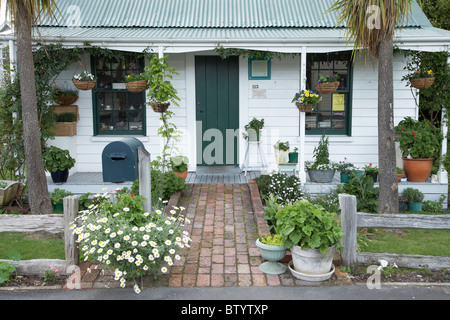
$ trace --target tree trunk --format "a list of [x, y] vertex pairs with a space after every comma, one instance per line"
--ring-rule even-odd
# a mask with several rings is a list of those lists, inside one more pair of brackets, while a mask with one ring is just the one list
[[395, 136], [393, 113], [393, 43], [392, 38], [387, 37], [381, 41], [379, 47], [378, 94], [378, 143], [379, 165], [379, 192], [378, 213], [398, 213], [398, 185], [396, 173]]
[[49, 195], [46, 176], [43, 165], [42, 156], [42, 150], [37, 108], [35, 83], [34, 66], [32, 51], [31, 32], [31, 26], [28, 11], [24, 8], [24, 4], [19, 4], [18, 13], [15, 20], [17, 47], [17, 58], [20, 81], [20, 87], [22, 107], [23, 131], [24, 148], [25, 152], [28, 190], [31, 212], [33, 214], [52, 214], [52, 206]]

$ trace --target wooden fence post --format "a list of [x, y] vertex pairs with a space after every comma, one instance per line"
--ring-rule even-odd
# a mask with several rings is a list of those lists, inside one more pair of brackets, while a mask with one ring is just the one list
[[140, 147], [138, 150], [138, 157], [139, 161], [138, 165], [139, 177], [139, 194], [147, 199], [143, 204], [144, 208], [147, 212], [151, 212], [151, 160], [150, 153], [144, 148]]
[[76, 217], [78, 213], [78, 196], [70, 196], [63, 199], [64, 217], [64, 234], [66, 266], [66, 270], [72, 265], [78, 265], [80, 256], [78, 247], [75, 241], [76, 240], [76, 236], [70, 228], [71, 224], [74, 222]]
[[342, 262], [344, 266], [351, 267], [355, 264], [357, 252], [356, 248], [357, 234], [357, 213], [356, 197], [352, 195], [343, 194], [339, 194], [339, 199], [341, 211], [341, 226], [344, 234], [342, 240], [342, 244], [344, 248], [342, 254]]

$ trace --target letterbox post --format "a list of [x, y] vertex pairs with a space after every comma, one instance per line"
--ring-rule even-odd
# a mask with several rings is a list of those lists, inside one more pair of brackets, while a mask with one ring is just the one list
[[151, 212], [151, 159], [150, 154], [144, 147], [138, 147], [138, 158], [139, 162], [138, 163], [139, 185], [139, 194], [147, 199], [143, 204], [144, 208], [147, 212]]

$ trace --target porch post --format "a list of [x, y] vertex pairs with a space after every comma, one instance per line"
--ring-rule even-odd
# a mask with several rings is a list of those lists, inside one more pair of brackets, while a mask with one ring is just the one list
[[[306, 184], [305, 160], [305, 120], [306, 116], [305, 112], [300, 112], [299, 110], [300, 116], [300, 126], [299, 130], [300, 136], [300, 140], [299, 165], [300, 163], [299, 172], [299, 177], [302, 185]], [[306, 89], [306, 61], [307, 63], [306, 57], [307, 51], [305, 46], [302, 47], [301, 55], [300, 78], [300, 91]]]
[[[447, 152], [447, 138], [448, 126], [447, 121], [445, 117], [446, 109], [445, 107], [442, 108], [441, 123], [441, 128], [443, 136], [443, 139], [441, 148], [441, 152], [440, 157], [444, 156]], [[441, 163], [439, 168], [438, 175], [438, 179], [440, 183], [444, 183], [444, 184], [448, 183], [448, 174], [442, 164]]]

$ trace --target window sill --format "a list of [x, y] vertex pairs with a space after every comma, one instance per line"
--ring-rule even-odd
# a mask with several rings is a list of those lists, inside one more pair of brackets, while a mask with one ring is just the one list
[[131, 136], [115, 135], [103, 135], [99, 136], [91, 136], [90, 139], [91, 142], [110, 142], [119, 140], [126, 137], [133, 137], [141, 141], [142, 142], [147, 142], [149, 141], [149, 137], [147, 136], [135, 136], [129, 135]]

